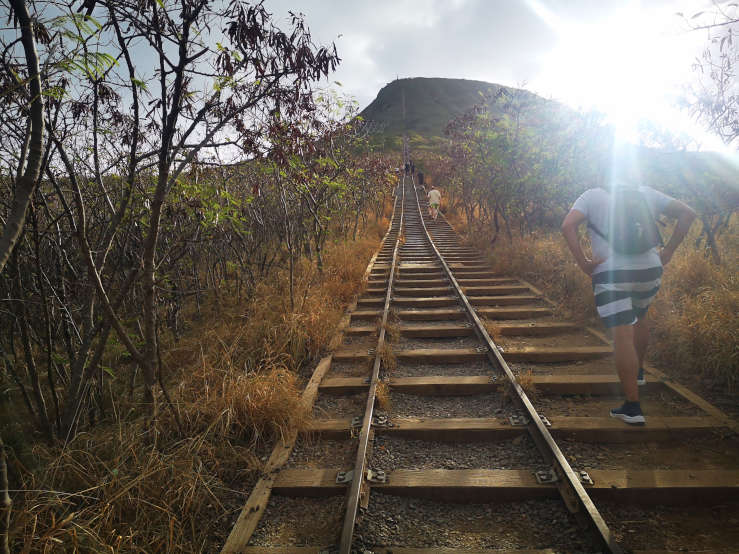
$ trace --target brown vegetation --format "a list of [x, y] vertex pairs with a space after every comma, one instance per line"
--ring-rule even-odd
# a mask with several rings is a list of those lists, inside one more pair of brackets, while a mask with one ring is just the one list
[[261, 285], [253, 298], [245, 304], [212, 299], [211, 310], [179, 341], [163, 345], [163, 364], [174, 372], [170, 379], [179, 383], [172, 391], [174, 411], [164, 413], [152, 429], [138, 404], [112, 391], [109, 401], [116, 421], [80, 434], [63, 446], [36, 446], [32, 454], [19, 452], [12, 460], [26, 493], [16, 498], [11, 531], [22, 551], [132, 552], [137, 551], [189, 552], [215, 549], [229, 530], [234, 511], [239, 508], [254, 482], [273, 441], [290, 429], [302, 426], [310, 416], [300, 402], [303, 369], [309, 368], [328, 345], [346, 305], [357, 292], [371, 252], [376, 246], [384, 220], [368, 229], [369, 239], [332, 244], [326, 251], [323, 276], [311, 263], [299, 263], [296, 271], [295, 288], [297, 301], [295, 311], [289, 311], [287, 272], [277, 270]]
[[387, 412], [391, 409], [392, 405], [391, 397], [390, 388], [386, 382], [380, 381], [377, 385], [376, 394], [376, 398], [378, 407], [382, 410]]

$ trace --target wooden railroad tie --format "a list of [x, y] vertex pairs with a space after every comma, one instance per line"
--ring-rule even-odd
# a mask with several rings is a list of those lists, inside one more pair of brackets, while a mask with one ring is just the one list
[[[373, 490], [389, 494], [465, 503], [478, 502], [500, 502], [558, 496], [556, 483], [540, 483], [532, 470], [508, 470], [480, 469], [460, 470], [428, 469], [420, 470], [400, 469], [388, 473], [386, 482], [369, 484]], [[587, 474], [594, 484], [584, 486], [593, 498], [642, 503], [683, 503], [708, 498], [714, 501], [736, 497], [739, 492], [739, 470], [588, 470]], [[281, 471], [274, 481], [273, 493], [289, 496], [322, 497], [345, 494], [346, 484], [337, 483], [337, 469], [290, 469]]]
[[[650, 417], [647, 426], [626, 426], [621, 421], [608, 417], [553, 416], [549, 420], [549, 430], [553, 436], [573, 439], [585, 442], [604, 442], [617, 443], [655, 441], [671, 441], [678, 437], [706, 435], [722, 428], [722, 422], [710, 417]], [[494, 418], [391, 418], [388, 425], [378, 426], [375, 430], [376, 434], [434, 441], [497, 441], [508, 440], [527, 433], [527, 425], [512, 424], [506, 417]], [[345, 439], [351, 436], [352, 426], [351, 418], [335, 419], [316, 419], [302, 432], [330, 439]]]
[[[388, 384], [392, 390], [403, 393], [430, 396], [452, 396], [482, 394], [499, 390], [506, 383], [504, 379], [495, 379], [488, 376], [424, 376], [420, 377], [395, 377], [390, 379]], [[537, 391], [549, 394], [564, 395], [608, 395], [620, 393], [621, 389], [619, 378], [613, 375], [589, 375], [535, 375], [530, 378]], [[364, 391], [369, 386], [364, 377], [332, 377], [323, 379], [320, 385], [320, 393], [337, 394], [350, 394]], [[661, 381], [649, 381], [640, 390], [649, 392], [664, 390], [665, 384]]]
[[[514, 347], [506, 348], [502, 355], [507, 361], [520, 362], [568, 362], [592, 359], [610, 356], [612, 352], [611, 346], [588, 346], [586, 347]], [[481, 361], [487, 360], [486, 351], [474, 348], [458, 348], [454, 349], [416, 349], [398, 350], [393, 353], [398, 361], [409, 363], [427, 363], [448, 364]], [[360, 349], [354, 348], [337, 351], [334, 355], [334, 360], [344, 362], [356, 362], [369, 361], [372, 356], [367, 349]]]

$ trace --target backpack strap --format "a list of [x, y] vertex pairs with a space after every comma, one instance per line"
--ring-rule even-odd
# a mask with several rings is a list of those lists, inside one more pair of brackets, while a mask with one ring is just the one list
[[609, 241], [608, 237], [599, 230], [592, 222], [588, 221], [587, 227], [593, 230], [595, 233], [606, 241]]
[[650, 217], [654, 232], [658, 240], [660, 247], [664, 247], [664, 243], [663, 239], [659, 230], [658, 223], [662, 224], [664, 226], [665, 224], [655, 217], [650, 205], [642, 191], [636, 189], [635, 191], [641, 198], [645, 206]]

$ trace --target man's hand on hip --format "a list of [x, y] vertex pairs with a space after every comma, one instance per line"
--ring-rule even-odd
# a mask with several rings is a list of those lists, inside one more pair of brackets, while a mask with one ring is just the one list
[[597, 258], [592, 260], [585, 258], [582, 263], [578, 264], [580, 268], [586, 275], [591, 276], [596, 267], [607, 260], [604, 258]]

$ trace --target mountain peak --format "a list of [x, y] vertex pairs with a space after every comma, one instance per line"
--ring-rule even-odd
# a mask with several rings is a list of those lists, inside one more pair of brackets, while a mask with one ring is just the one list
[[[479, 103], [485, 95], [496, 92], [501, 88], [508, 88], [501, 85], [476, 80], [441, 78], [414, 77], [394, 80], [381, 89], [374, 101], [367, 106], [360, 114], [364, 119], [380, 127], [383, 135], [401, 135], [405, 132], [429, 136], [442, 136], [449, 121]], [[403, 104], [405, 104], [405, 118], [403, 118]]]

